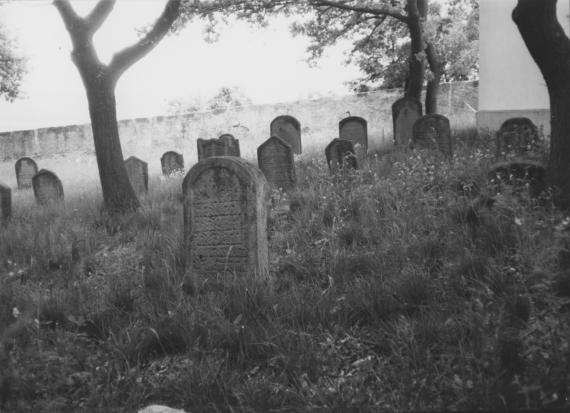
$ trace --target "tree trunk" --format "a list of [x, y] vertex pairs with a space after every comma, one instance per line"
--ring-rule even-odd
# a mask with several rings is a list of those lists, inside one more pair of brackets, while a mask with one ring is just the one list
[[550, 98], [551, 128], [551, 145], [547, 173], [548, 182], [557, 190], [555, 199], [560, 206], [565, 209], [570, 208], [570, 115], [570, 49], [570, 40], [565, 34], [557, 19], [556, 12], [556, 0], [519, 0], [512, 16], [531, 55], [538, 66], [545, 80]]
[[405, 96], [421, 100], [421, 96], [426, 65], [425, 60], [422, 56], [425, 48], [422, 26], [422, 18], [425, 17], [421, 13], [425, 11], [427, 0], [408, 0], [407, 4], [408, 22], [411, 44], [410, 69], [406, 87]]
[[427, 85], [425, 101], [425, 114], [431, 114], [438, 113], [438, 109], [437, 98], [440, 84], [443, 73], [443, 65], [439, 57], [438, 57], [432, 44], [428, 44], [426, 48], [426, 54], [430, 69], [432, 73], [432, 78], [428, 81]]

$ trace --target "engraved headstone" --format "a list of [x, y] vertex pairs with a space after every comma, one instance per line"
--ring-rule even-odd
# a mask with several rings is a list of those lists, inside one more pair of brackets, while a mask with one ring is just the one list
[[346, 169], [347, 167], [355, 169], [357, 168], [358, 164], [354, 151], [354, 146], [352, 141], [343, 139], [337, 139], [332, 140], [325, 149], [325, 153], [330, 172], [334, 174], [341, 168]]
[[417, 99], [406, 97], [402, 97], [392, 104], [393, 130], [394, 142], [396, 146], [407, 147], [412, 142], [413, 136], [413, 125], [422, 115], [422, 105]]
[[368, 148], [368, 140], [367, 121], [363, 118], [356, 116], [350, 116], [339, 121], [339, 138], [342, 139], [352, 141], [354, 147], [354, 151], [360, 164], [365, 161]]
[[64, 195], [61, 181], [54, 173], [45, 169], [41, 169], [32, 179], [32, 184], [35, 198], [38, 203], [42, 205], [63, 200]]
[[264, 277], [268, 275], [267, 212], [268, 184], [263, 174], [257, 167], [238, 157], [213, 157], [201, 161], [194, 165], [183, 180], [184, 242], [187, 273], [194, 277], [198, 275], [213, 276], [227, 272], [242, 275], [253, 274]]
[[131, 185], [133, 189], [137, 195], [146, 194], [148, 190], [148, 164], [137, 157], [132, 156], [125, 160], [124, 162]]
[[291, 188], [295, 185], [295, 172], [293, 151], [290, 144], [280, 137], [276, 136], [272, 136], [258, 147], [257, 152], [258, 164], [260, 169], [264, 174], [268, 182], [275, 187], [287, 190]]
[[161, 166], [163, 175], [167, 176], [172, 174], [176, 172], [184, 171], [184, 159], [182, 154], [172, 151], [168, 151], [162, 155], [161, 160]]
[[11, 213], [11, 189], [7, 186], [0, 183], [0, 222], [5, 221], [10, 217]]
[[452, 147], [451, 132], [449, 119], [442, 115], [436, 114], [430, 114], [422, 117], [415, 122], [413, 128], [413, 140], [412, 147], [419, 148], [438, 150], [442, 153], [450, 160], [453, 154]]
[[299, 121], [294, 117], [287, 115], [283, 115], [275, 118], [270, 125], [270, 135], [279, 137], [289, 144], [292, 148], [294, 154], [299, 154], [302, 152], [301, 135], [301, 126]]
[[497, 134], [497, 156], [504, 156], [508, 155], [523, 156], [537, 148], [539, 141], [538, 129], [531, 120], [525, 117], [507, 119], [501, 126]]
[[38, 168], [36, 162], [32, 159], [28, 157], [24, 157], [17, 160], [15, 166], [17, 182], [18, 189], [28, 188], [32, 187], [32, 180], [33, 176], [37, 174]]
[[210, 157], [219, 156], [234, 156], [239, 157], [240, 153], [239, 140], [229, 134], [223, 134], [219, 138], [211, 139], [203, 139], [199, 138], [197, 141], [198, 159], [199, 161]]

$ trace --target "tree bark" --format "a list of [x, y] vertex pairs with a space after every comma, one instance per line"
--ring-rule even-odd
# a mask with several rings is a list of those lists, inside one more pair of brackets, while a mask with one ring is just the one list
[[425, 45], [422, 23], [422, 19], [426, 17], [421, 14], [426, 9], [425, 4], [426, 0], [408, 0], [406, 7], [408, 15], [408, 26], [410, 34], [411, 46], [410, 69], [406, 87], [405, 96], [414, 98], [421, 101], [421, 96], [426, 65], [423, 56]]
[[556, 190], [555, 199], [560, 206], [565, 209], [570, 209], [570, 115], [570, 48], [570, 40], [565, 34], [557, 19], [556, 12], [556, 0], [519, 0], [513, 12], [512, 16], [531, 55], [538, 66], [545, 80], [550, 97], [551, 131], [550, 152], [547, 170], [547, 180]]
[[437, 98], [441, 80], [443, 73], [443, 65], [440, 58], [437, 54], [433, 45], [429, 43], [426, 48], [426, 55], [429, 66], [432, 73], [432, 77], [427, 84], [425, 102], [425, 114], [431, 114], [438, 113], [438, 107]]

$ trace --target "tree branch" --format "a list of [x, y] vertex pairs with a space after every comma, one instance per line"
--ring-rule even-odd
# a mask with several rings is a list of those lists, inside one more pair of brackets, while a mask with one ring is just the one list
[[61, 15], [62, 19], [67, 30], [70, 34], [75, 48], [77, 46], [76, 42], [80, 41], [84, 41], [87, 33], [87, 28], [84, 20], [79, 17], [69, 2], [69, 0], [54, 0], [53, 4]]
[[334, 8], [362, 13], [371, 14], [379, 16], [389, 16], [403, 22], [407, 24], [408, 20], [408, 17], [400, 12], [397, 8], [386, 6], [367, 7], [347, 4], [346, 2], [326, 0], [310, 0], [310, 3], [315, 6], [328, 6]]
[[110, 13], [114, 7], [116, 0], [100, 0], [88, 16], [84, 19], [88, 29], [91, 35], [95, 33], [99, 29]]
[[149, 32], [135, 44], [124, 49], [114, 55], [109, 65], [109, 72], [114, 75], [116, 80], [133, 64], [151, 51], [168, 32], [176, 19], [179, 15], [181, 0], [169, 0], [162, 14], [157, 20]]

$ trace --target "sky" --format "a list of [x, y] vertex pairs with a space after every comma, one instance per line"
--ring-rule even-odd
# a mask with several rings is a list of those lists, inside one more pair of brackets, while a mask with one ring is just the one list
[[[179, 35], [166, 37], [155, 49], [129, 69], [119, 80], [116, 91], [118, 118], [123, 119], [164, 114], [169, 101], [178, 99], [187, 100], [212, 98], [221, 87], [237, 87], [255, 104], [283, 102], [323, 95], [343, 95], [350, 92], [345, 83], [359, 76], [357, 67], [344, 65], [349, 44], [345, 43], [330, 49], [314, 69], [306, 63], [308, 39], [300, 37], [293, 37], [288, 30], [289, 23], [284, 17], [272, 21], [268, 28], [260, 29], [239, 21], [223, 28], [218, 43], [209, 43], [204, 40], [202, 24], [198, 23], [188, 25]], [[19, 53], [28, 59], [28, 71], [24, 79], [21, 98], [11, 103], [0, 100], [0, 132], [89, 122], [87, 103], [83, 86], [76, 68], [70, 59], [71, 43], [60, 16], [50, 0], [15, 0], [0, 7], [0, 21], [17, 41]], [[118, 0], [116, 6], [95, 37], [95, 46], [101, 60], [108, 63], [114, 52], [137, 41], [136, 30], [154, 21], [163, 9], [166, 0]], [[79, 14], [87, 14], [96, 2], [89, 0], [71, 0], [72, 4]]]

